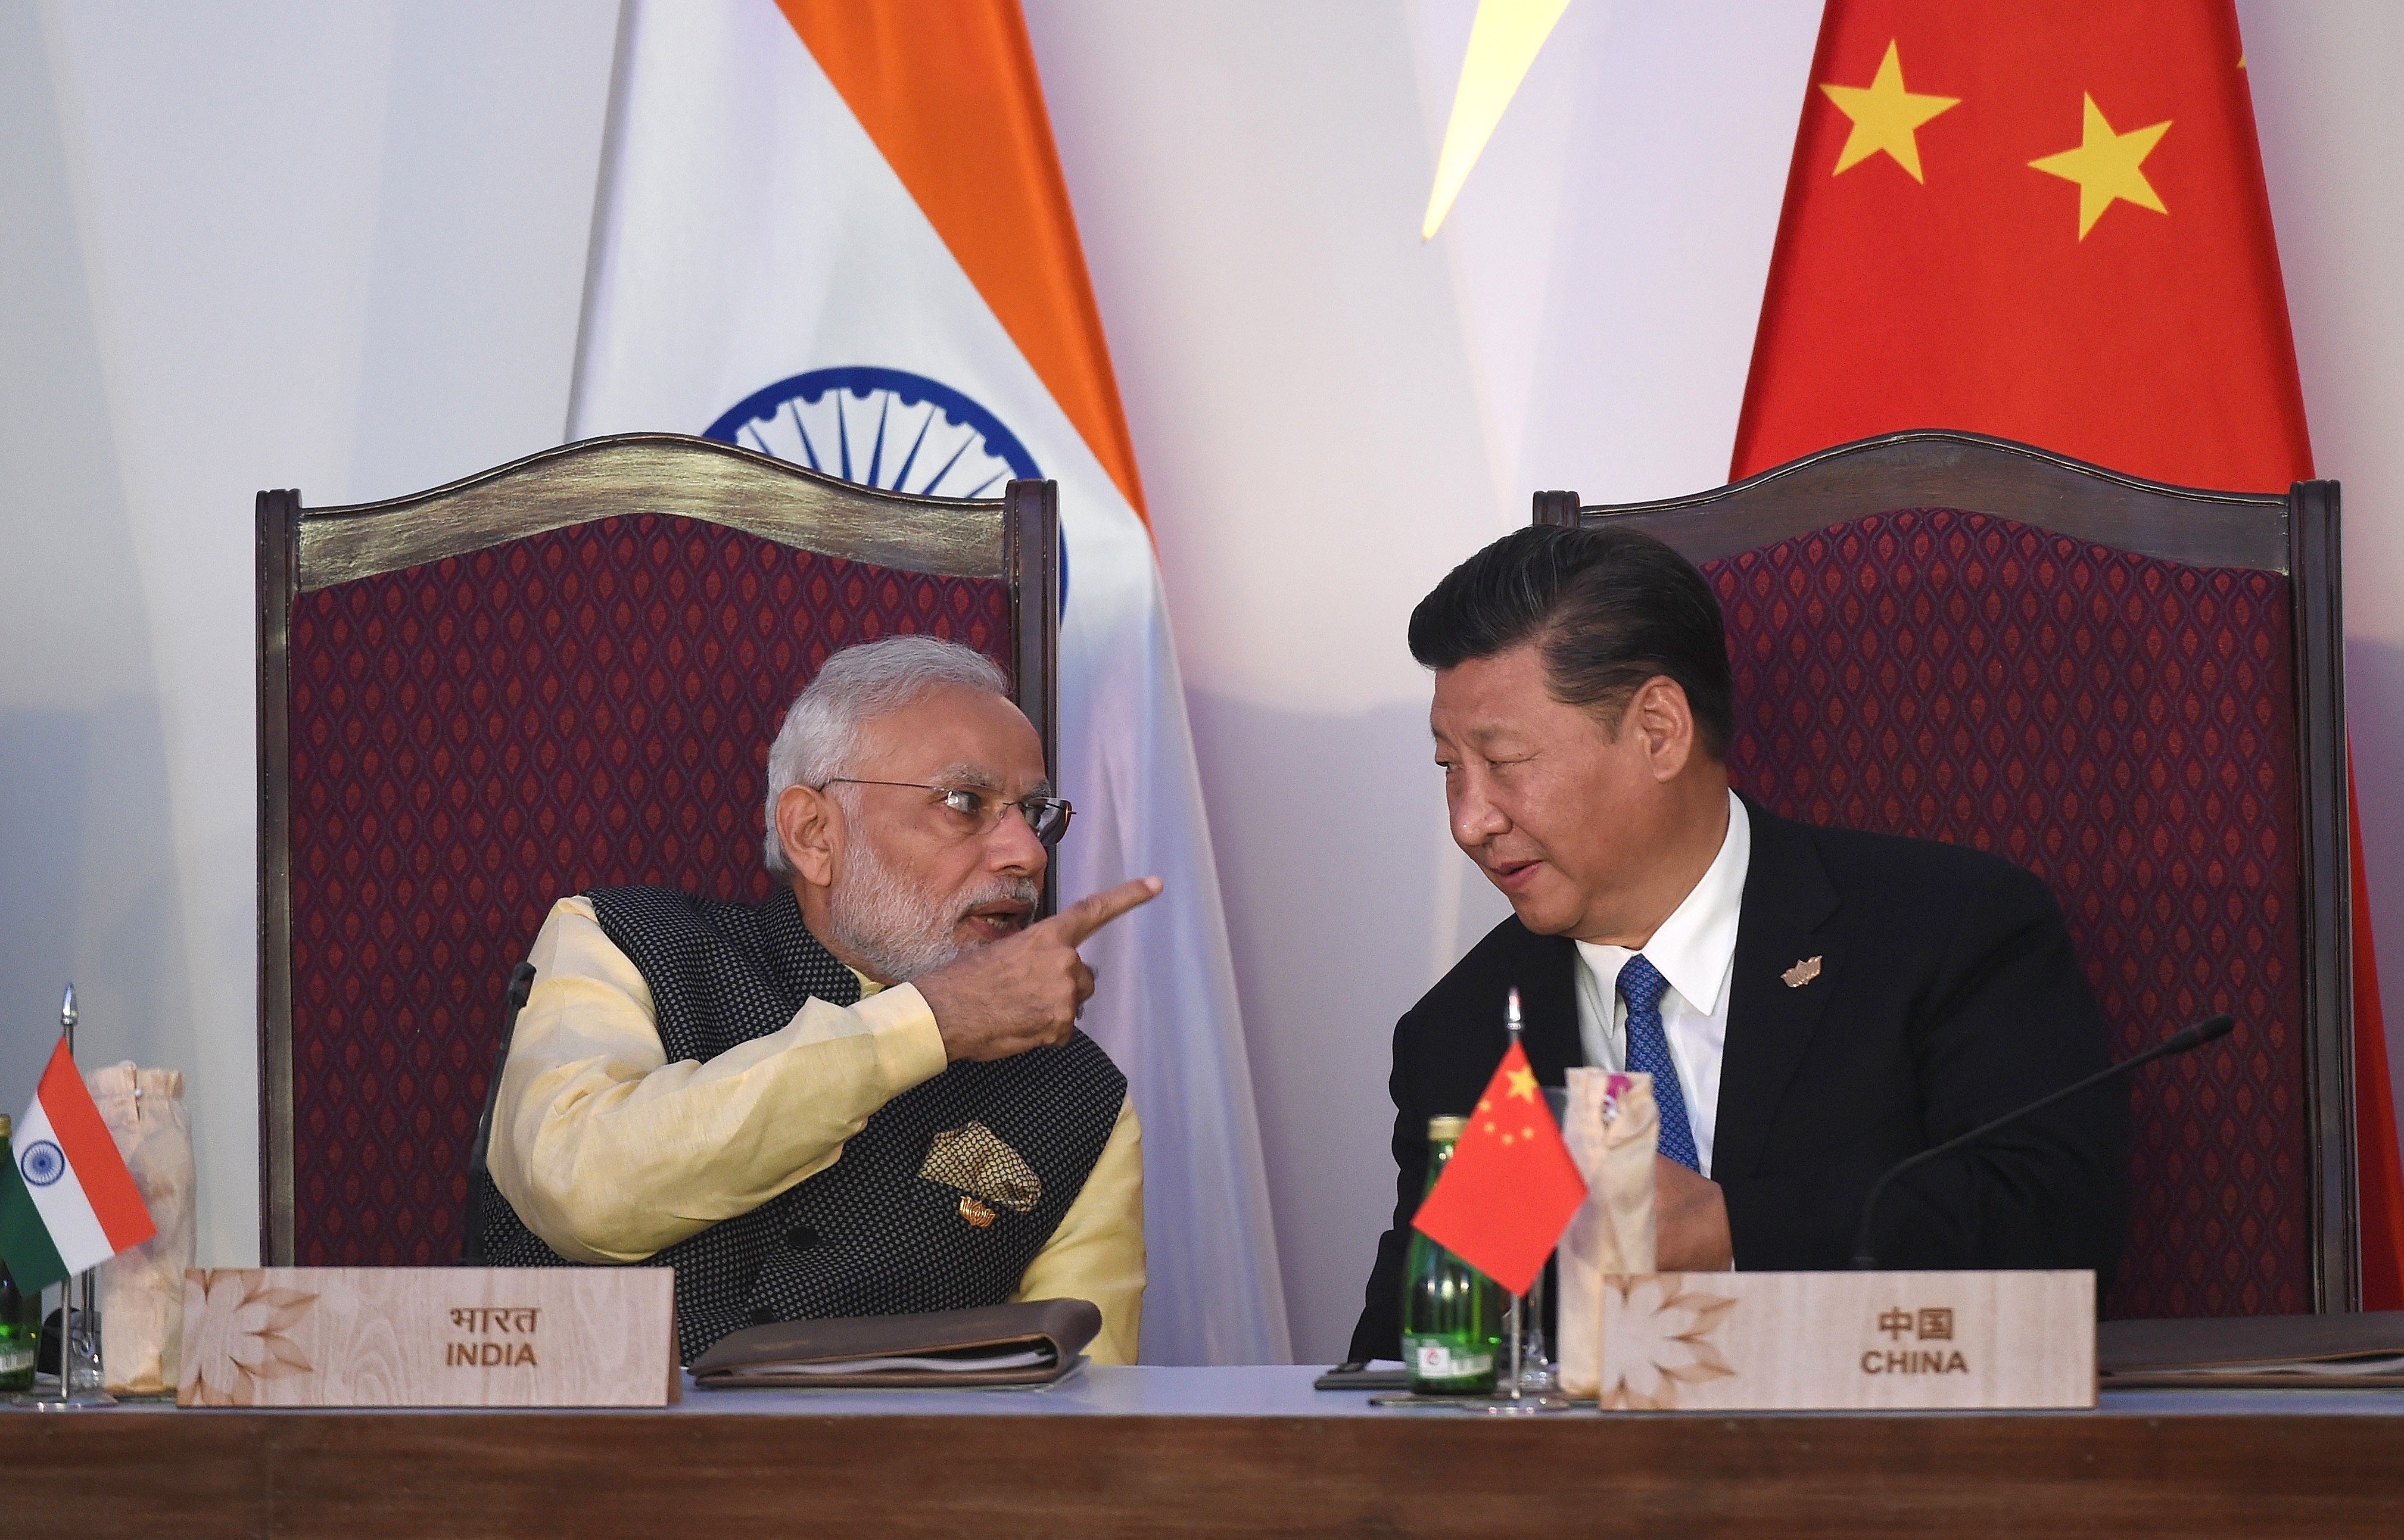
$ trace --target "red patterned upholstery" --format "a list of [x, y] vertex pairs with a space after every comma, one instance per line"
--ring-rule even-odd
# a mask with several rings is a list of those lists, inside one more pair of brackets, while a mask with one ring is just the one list
[[970, 644], [1009, 667], [1008, 591], [1001, 581], [923, 576], [813, 555], [706, 522], [650, 514], [608, 519], [296, 597], [289, 622], [290, 789], [296, 1263], [300, 1265], [445, 1265], [458, 1255], [466, 1163], [500, 1027], [505, 983], [555, 898], [601, 883], [669, 883], [723, 897], [765, 897], [761, 852], [765, 750], [785, 706], [833, 650], [892, 632], [929, 632]]
[[1964, 843], [2003, 854], [2049, 881], [2124, 1055], [2215, 1011], [2237, 1015], [2242, 1032], [2223, 1047], [2142, 1071], [2131, 1103], [2131, 1237], [2106, 1313], [2115, 1317], [2285, 1313], [2312, 1310], [2309, 1165], [2302, 1026], [2301, 858], [2288, 587], [2277, 573], [2194, 568], [2088, 544], [1978, 513], [1920, 509], [1877, 514], [1703, 566], [1725, 609], [1740, 710], [1730, 768], [1740, 787], [1795, 819]]

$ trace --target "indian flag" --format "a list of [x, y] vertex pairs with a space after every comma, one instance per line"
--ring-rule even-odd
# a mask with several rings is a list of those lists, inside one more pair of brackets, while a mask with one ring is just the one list
[[34, 1100], [13, 1130], [10, 1162], [0, 1177], [0, 1254], [20, 1288], [33, 1294], [152, 1238], [156, 1226], [77, 1067], [63, 1035], [40, 1081]]
[[661, 428], [703, 434], [856, 481], [931, 496], [994, 497], [1013, 476], [1057, 481], [1066, 590], [1059, 630], [1061, 761], [1053, 773], [1078, 817], [1057, 857], [1065, 899], [1156, 872], [1167, 891], [1084, 950], [1099, 978], [1083, 1024], [1128, 1074], [1143, 1134], [1149, 1282], [1140, 1340], [1147, 1363], [1284, 1362], [1289, 1343], [1235, 982], [1177, 662], [1135, 459], [1023, 21], [1014, 0], [627, 0], [568, 431], [572, 437]]

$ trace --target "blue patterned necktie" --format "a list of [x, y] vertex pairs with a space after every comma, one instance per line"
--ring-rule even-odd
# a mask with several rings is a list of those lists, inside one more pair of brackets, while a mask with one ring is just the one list
[[1659, 1124], [1658, 1153], [1699, 1174], [1699, 1162], [1677, 1072], [1667, 1041], [1660, 1006], [1669, 986], [1662, 974], [1641, 953], [1631, 957], [1619, 973], [1616, 989], [1627, 1004], [1626, 1033], [1626, 1067], [1629, 1072], [1651, 1074]]

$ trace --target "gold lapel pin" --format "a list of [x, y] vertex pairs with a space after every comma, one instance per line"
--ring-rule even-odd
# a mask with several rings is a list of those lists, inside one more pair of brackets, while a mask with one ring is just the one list
[[1782, 975], [1782, 981], [1790, 988], [1802, 988], [1821, 975], [1823, 964], [1823, 956], [1815, 955], [1799, 961]]
[[996, 1217], [993, 1209], [973, 1196], [963, 1195], [959, 1200], [958, 1211], [960, 1217], [972, 1228], [981, 1229], [992, 1226]]

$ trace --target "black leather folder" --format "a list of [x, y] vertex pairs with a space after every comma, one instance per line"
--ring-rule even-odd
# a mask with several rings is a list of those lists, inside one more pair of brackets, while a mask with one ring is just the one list
[[2097, 1328], [2098, 1371], [2104, 1388], [2391, 1388], [2404, 1385], [2404, 1311], [2355, 1313], [2104, 1322]]
[[1060, 1379], [1080, 1364], [1083, 1350], [1101, 1329], [1100, 1311], [1082, 1299], [1054, 1299], [944, 1312], [800, 1321], [744, 1328], [722, 1339], [691, 1367], [696, 1386], [709, 1390], [755, 1386], [824, 1388], [954, 1388], [1040, 1385]]

